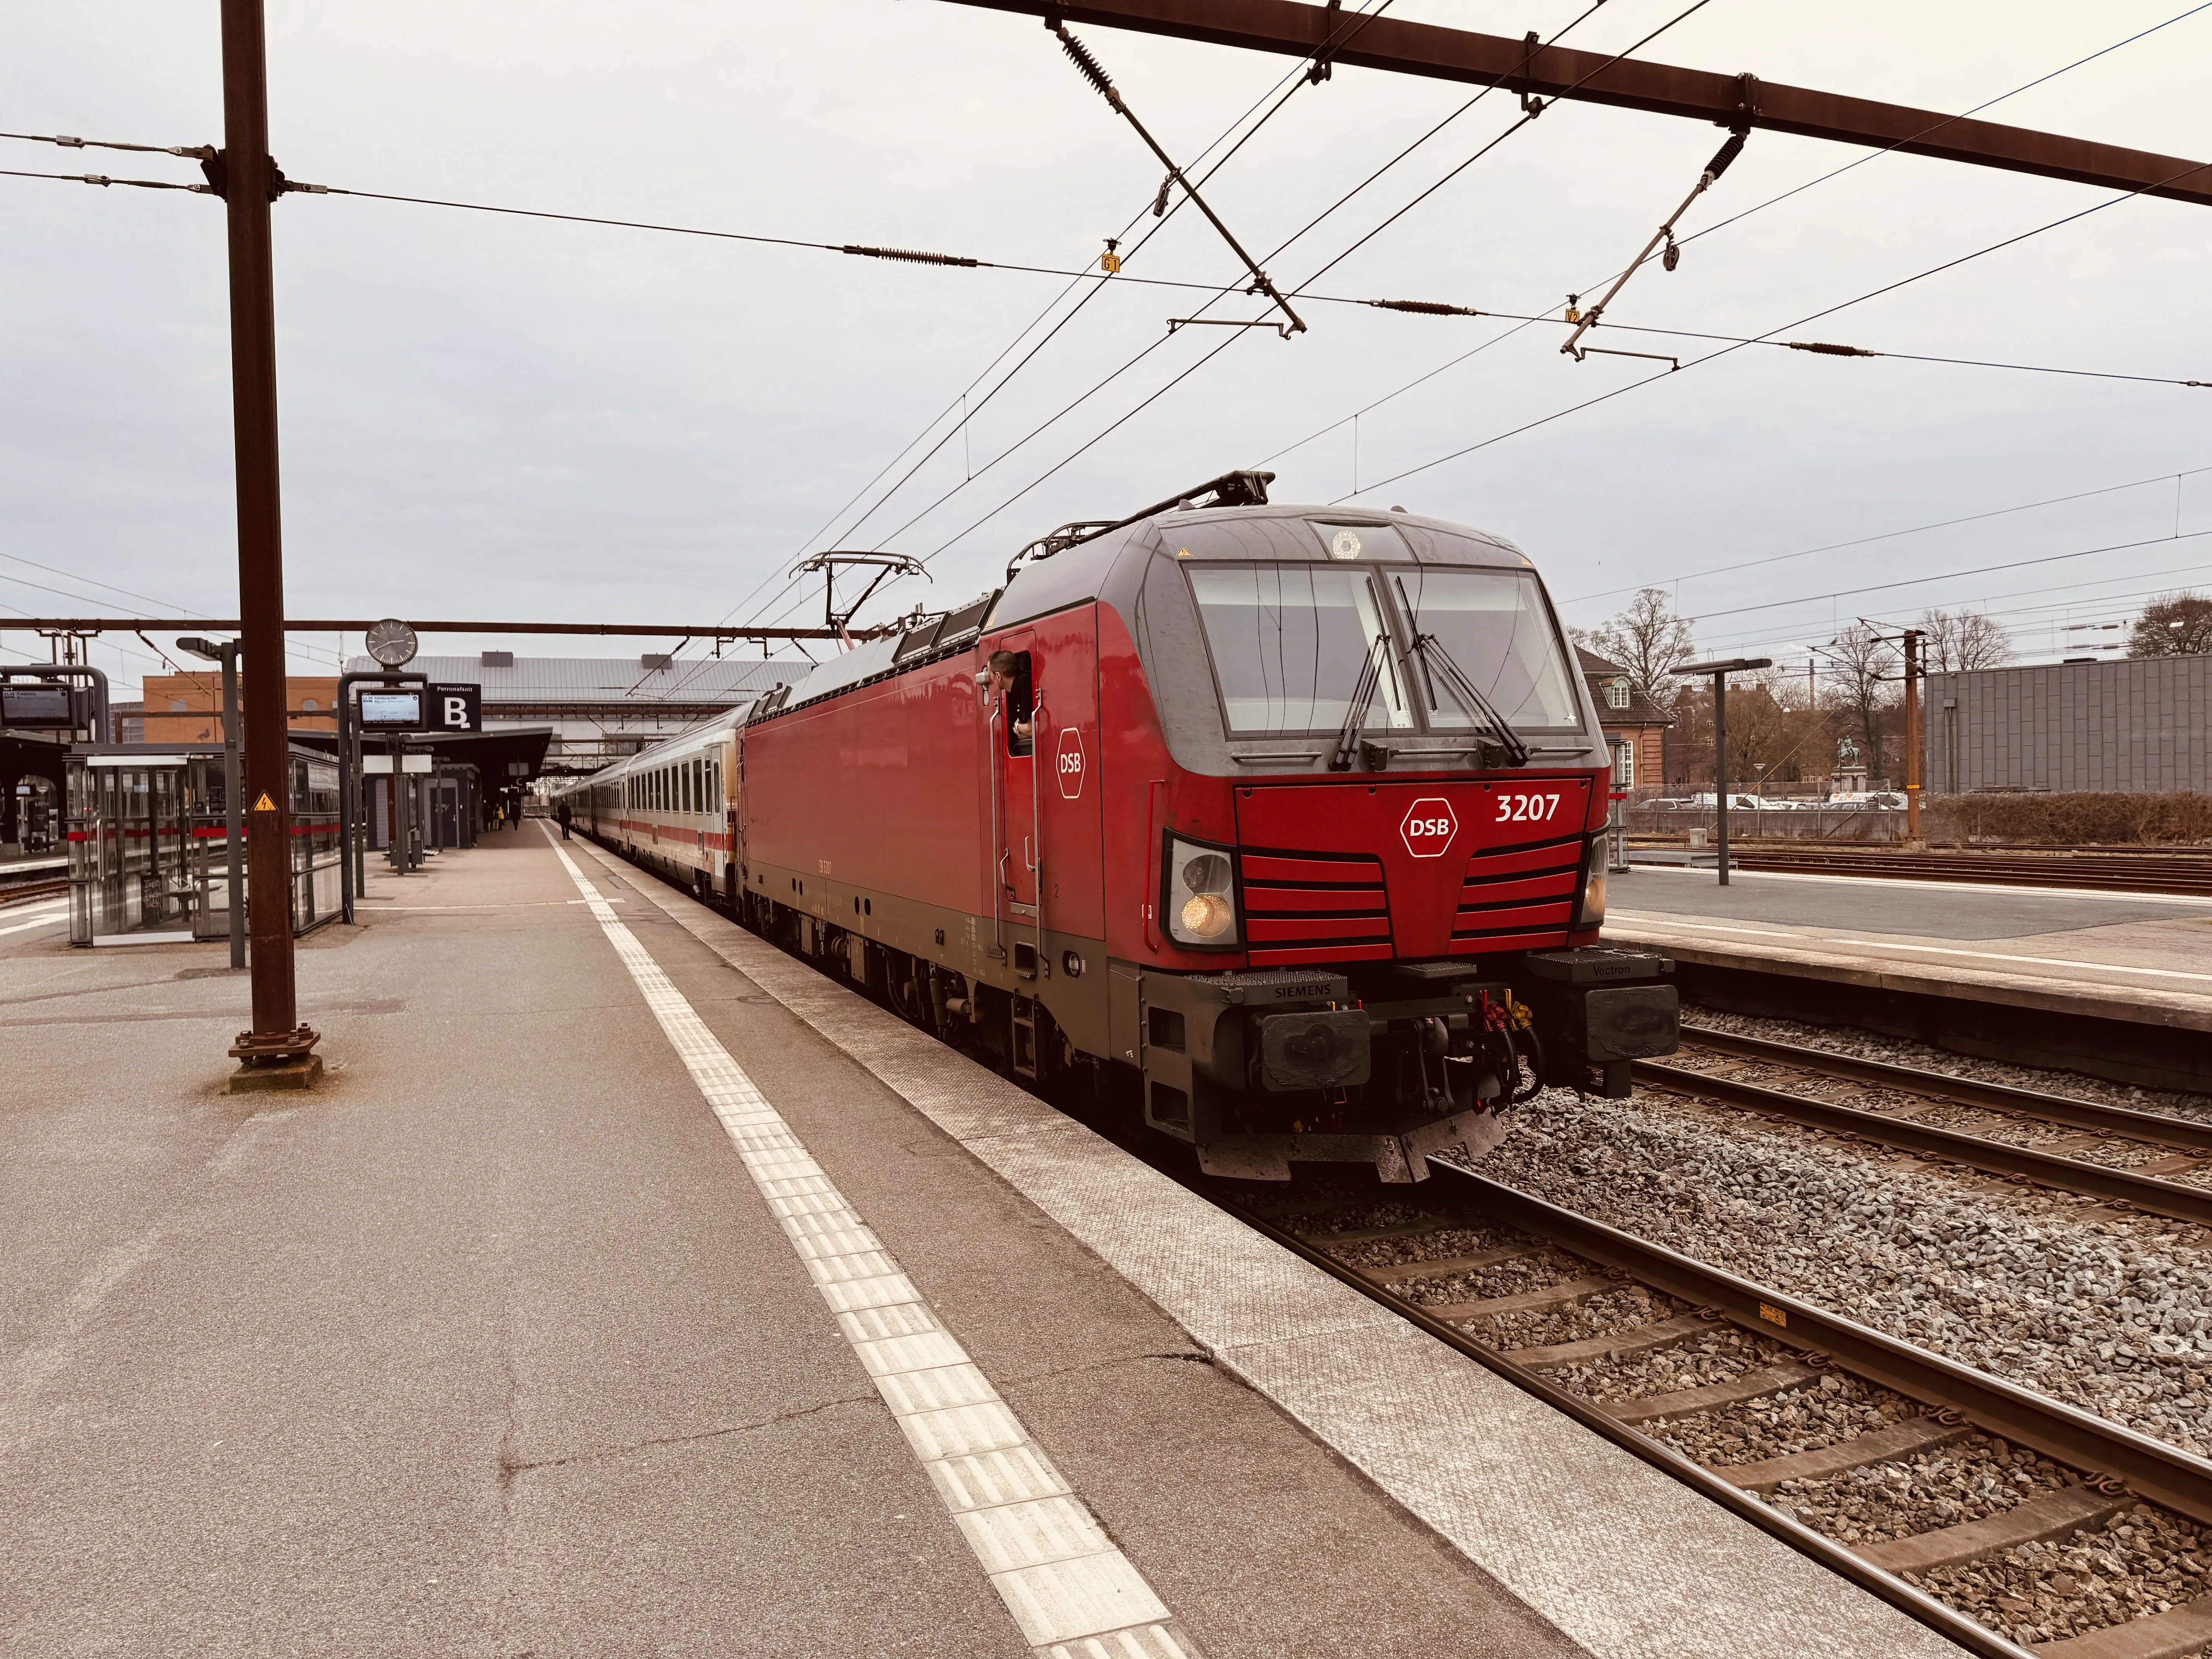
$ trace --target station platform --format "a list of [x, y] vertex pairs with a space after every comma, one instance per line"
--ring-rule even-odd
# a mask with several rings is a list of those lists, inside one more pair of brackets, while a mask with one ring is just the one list
[[246, 1021], [247, 987], [215, 943], [75, 952], [52, 931], [0, 938], [9, 1084], [0, 1111], [0, 1651], [29, 1654], [1024, 1655], [1085, 1659], [1385, 1655], [1934, 1658], [1949, 1644], [1246, 1230], [1122, 1151], [656, 881], [532, 823], [407, 878], [373, 872], [361, 921], [300, 942], [301, 1000], [331, 1071], [313, 1093], [227, 1095], [223, 1049]]
[[[1951, 1005], [1954, 1022], [1970, 1024], [1960, 1005], [2011, 1012], [2011, 1019], [1990, 1016], [1991, 1042], [2013, 1051], [2040, 1033], [2068, 1051], [2050, 1061], [2160, 1086], [2203, 1089], [2212, 1073], [2212, 898], [1732, 870], [1729, 886], [1718, 885], [1716, 870], [1639, 864], [1609, 877], [1607, 939], [1661, 948], [1687, 966], [1828, 987], [1840, 1017], [1875, 1024], [1879, 1000], [1845, 994], [1854, 990]], [[2071, 1045], [2045, 1015], [2063, 1015], [2094, 1036]], [[2106, 1069], [2094, 1063], [2115, 1039], [2136, 1052], [2140, 1066], [2120, 1055]]]

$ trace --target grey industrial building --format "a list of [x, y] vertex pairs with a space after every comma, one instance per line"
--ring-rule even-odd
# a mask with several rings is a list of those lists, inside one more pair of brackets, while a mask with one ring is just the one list
[[2008, 667], [1930, 674], [1923, 684], [1926, 785], [1930, 793], [2113, 791], [2154, 792], [2212, 789], [2212, 655]]

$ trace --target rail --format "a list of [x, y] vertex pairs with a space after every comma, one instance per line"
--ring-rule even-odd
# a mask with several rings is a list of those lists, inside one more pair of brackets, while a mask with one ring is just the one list
[[[1982, 1171], [2198, 1224], [2212, 1226], [2212, 1189], [2167, 1178], [2172, 1174], [2193, 1172], [2212, 1158], [2212, 1127], [2182, 1119], [1843, 1056], [1689, 1027], [1682, 1034], [1691, 1048], [1908, 1092], [1941, 1104], [1966, 1105], [1999, 1114], [1992, 1123], [1942, 1128], [1894, 1112], [1835, 1102], [1674, 1063], [1637, 1061], [1633, 1073], [1639, 1082]], [[2059, 1124], [2096, 1137], [2170, 1147], [2174, 1156], [2153, 1162], [2151, 1174], [1988, 1138], [1982, 1127], [2009, 1127], [2024, 1120]], [[2084, 1151], [2072, 1136], [2062, 1143]]]
[[[1885, 1334], [1850, 1319], [1441, 1160], [1431, 1160], [1437, 1176], [1429, 1221], [1352, 1234], [1306, 1236], [1203, 1187], [1208, 1198], [1271, 1238], [1580, 1423], [1972, 1652], [2019, 1659], [2027, 1650], [1864, 1555], [1771, 1508], [1754, 1494], [1782, 1478], [1821, 1479], [1910, 1455], [1905, 1439], [1929, 1449], [1975, 1429], [2031, 1450], [2074, 1472], [2075, 1483], [2056, 1489], [2059, 1519], [2024, 1506], [1866, 1548], [1872, 1553], [1949, 1565], [2001, 1553], [2013, 1541], [2007, 1530], [2041, 1537], [2148, 1501], [2200, 1523], [2212, 1521], [2212, 1462]], [[1616, 1344], [1624, 1353], [1695, 1339], [1698, 1330], [1734, 1327], [1800, 1357], [1798, 1365], [1745, 1374], [1748, 1389], [1773, 1393], [1811, 1381], [1830, 1365], [1919, 1403], [1927, 1412], [1919, 1431], [1880, 1430], [1789, 1461], [1820, 1460], [1819, 1474], [1778, 1478], [1775, 1460], [1741, 1466], [1746, 1484], [1687, 1457], [1638, 1427], [1753, 1399], [1715, 1400], [1711, 1386], [1633, 1400], [1635, 1421], [1544, 1375], [1545, 1350], [1501, 1351], [1393, 1287], [1415, 1282], [1411, 1262], [1365, 1269], [1330, 1250], [1376, 1237], [1413, 1237], [1473, 1225], [1507, 1228], [1697, 1310], [1576, 1346]], [[2181, 1652], [2167, 1614], [2107, 1628], [2113, 1655]], [[1474, 1321], [1481, 1304], [1461, 1304], [1451, 1313]]]

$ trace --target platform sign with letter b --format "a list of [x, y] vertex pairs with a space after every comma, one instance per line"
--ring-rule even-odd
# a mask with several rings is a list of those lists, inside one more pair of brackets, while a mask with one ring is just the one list
[[424, 730], [434, 732], [477, 732], [482, 730], [480, 684], [432, 684], [425, 687]]

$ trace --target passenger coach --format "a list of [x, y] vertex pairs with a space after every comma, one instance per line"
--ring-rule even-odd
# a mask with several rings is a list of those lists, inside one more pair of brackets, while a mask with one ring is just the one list
[[1042, 1089], [1120, 1100], [1218, 1174], [1284, 1179], [1292, 1161], [1371, 1163], [1385, 1180], [1421, 1180], [1430, 1152], [1495, 1146], [1507, 1107], [1545, 1082], [1626, 1094], [1630, 1060], [1674, 1050], [1678, 1010], [1663, 957], [1599, 945], [1610, 763], [1597, 717], [1531, 561], [1507, 542], [1468, 527], [1398, 513], [1268, 505], [1266, 473], [1237, 473], [1122, 521], [1069, 525], [1017, 554], [1003, 587], [964, 608], [863, 644], [738, 711], [591, 778], [572, 797], [587, 831], [868, 991], [906, 1018]]

